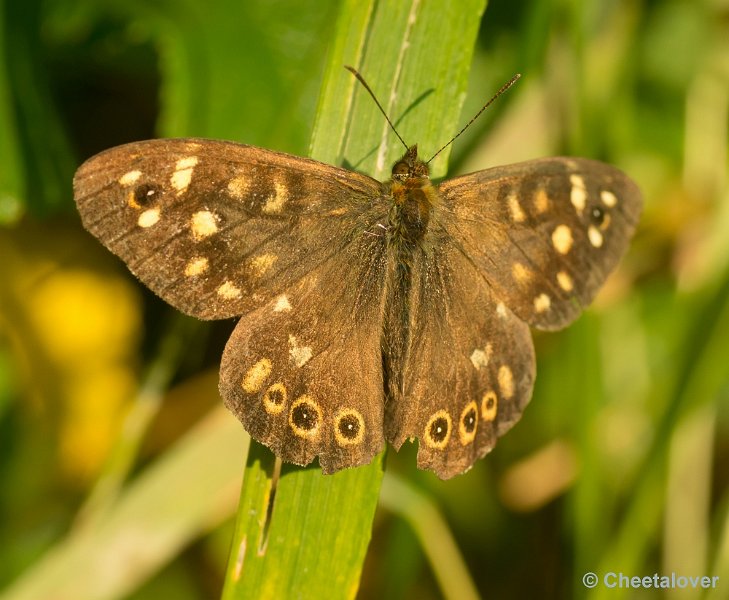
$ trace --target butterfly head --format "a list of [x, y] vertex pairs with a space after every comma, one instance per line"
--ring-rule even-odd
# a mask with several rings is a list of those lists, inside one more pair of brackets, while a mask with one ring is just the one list
[[417, 145], [414, 145], [408, 148], [404, 156], [393, 165], [392, 172], [392, 179], [401, 182], [414, 179], [429, 179], [429, 168], [427, 164], [418, 158]]

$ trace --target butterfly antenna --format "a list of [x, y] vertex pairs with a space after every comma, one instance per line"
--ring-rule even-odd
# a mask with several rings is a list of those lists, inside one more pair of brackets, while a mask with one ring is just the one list
[[364, 87], [370, 95], [374, 101], [395, 134], [407, 150], [409, 147], [397, 131], [395, 127], [383, 108], [372, 90], [359, 72], [353, 67], [345, 65], [345, 68], [351, 72]]
[[521, 76], [521, 74], [517, 73], [506, 83], [499, 89], [496, 93], [476, 114], [456, 135], [436, 152], [425, 164], [428, 164], [459, 137], [496, 99], [510, 88]]

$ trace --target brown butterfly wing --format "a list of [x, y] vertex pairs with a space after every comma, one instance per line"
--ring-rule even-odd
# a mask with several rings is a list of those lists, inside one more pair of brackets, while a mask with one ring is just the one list
[[380, 343], [384, 299], [385, 245], [383, 236], [360, 235], [333, 258], [319, 266], [296, 285], [258, 310], [241, 318], [226, 347], [221, 364], [220, 390], [226, 405], [239, 417], [250, 435], [270, 447], [283, 461], [306, 465], [318, 455], [323, 473], [367, 463], [384, 447], [383, 424], [384, 397]]
[[601, 162], [578, 158], [547, 158], [482, 171], [443, 182], [438, 188], [444, 202], [441, 211], [450, 214], [446, 225], [447, 229], [492, 288], [494, 294], [516, 314], [531, 325], [543, 329], [559, 329], [574, 320], [592, 299], [626, 250], [641, 212], [641, 195], [636, 185], [622, 172]]
[[200, 318], [215, 319], [243, 315], [227, 345], [221, 366], [220, 389], [224, 401], [253, 437], [270, 446], [283, 460], [305, 465], [318, 455], [325, 473], [367, 462], [383, 448], [383, 392], [380, 346], [386, 246], [383, 229], [389, 207], [382, 184], [366, 176], [313, 161], [240, 144], [198, 139], [142, 141], [102, 152], [82, 165], [74, 180], [75, 195], [84, 225], [127, 264], [146, 285], [179, 310]]
[[441, 201], [432, 208], [428, 232], [413, 257], [406, 348], [402, 353], [403, 374], [389, 394], [397, 399], [386, 404], [386, 438], [397, 447], [407, 438], [419, 437], [418, 464], [445, 479], [464, 471], [494, 446], [498, 437], [516, 422], [530, 398], [535, 375], [534, 351], [527, 323], [545, 329], [557, 329], [571, 322], [591, 300], [626, 249], [640, 214], [641, 200], [637, 186], [621, 172], [607, 165], [586, 159], [552, 158], [487, 170], [443, 182], [438, 189]]
[[75, 198], [85, 227], [126, 262], [132, 272], [158, 295], [183, 312], [204, 319], [219, 319], [243, 314], [255, 310], [340, 252], [353, 235], [353, 225], [365, 227], [373, 221], [373, 199], [381, 194], [381, 184], [369, 177], [314, 161], [236, 143], [196, 139], [171, 139], [138, 142], [113, 148], [91, 158], [79, 168], [74, 179]]
[[420, 468], [433, 470], [440, 478], [446, 479], [465, 471], [478, 459], [491, 450], [497, 441], [520, 417], [531, 396], [535, 372], [534, 350], [528, 326], [499, 301], [483, 275], [461, 251], [437, 219], [437, 212], [433, 217], [422, 249], [413, 256], [408, 340], [400, 397], [386, 405], [386, 438], [397, 448], [408, 438], [419, 438], [418, 464]]

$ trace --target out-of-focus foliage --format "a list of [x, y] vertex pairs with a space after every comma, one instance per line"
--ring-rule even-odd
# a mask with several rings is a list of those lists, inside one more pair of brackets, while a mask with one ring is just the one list
[[[684, 597], [721, 598], [729, 594], [729, 40], [729, 6], [724, 0], [491, 2], [481, 24], [461, 123], [516, 71], [524, 77], [452, 147], [450, 174], [546, 155], [575, 154], [606, 160], [628, 172], [643, 188], [646, 209], [632, 248], [591, 309], [565, 332], [536, 335], [538, 374], [534, 397], [521, 422], [469, 473], [446, 482], [414, 469], [414, 447], [388, 453], [382, 495], [360, 584], [361, 598], [439, 598], [470, 578], [481, 596], [496, 598], [631, 598], [633, 589], [584, 588], [583, 573], [720, 575], [719, 588]], [[79, 583], [77, 598], [217, 598], [224, 580], [247, 442], [236, 420], [220, 407], [216, 389], [217, 360], [233, 323], [203, 326], [180, 317], [142, 288], [104, 248], [84, 232], [72, 206], [71, 179], [78, 163], [103, 148], [134, 139], [166, 135], [201, 135], [235, 140], [306, 155], [340, 3], [333, 1], [54, 0], [0, 1], [0, 513], [0, 598], [41, 598], [58, 578]], [[448, 84], [436, 74], [420, 82], [424, 93]], [[450, 51], [432, 34], [431, 56]], [[105, 568], [88, 570], [89, 555]], [[665, 597], [661, 591], [644, 590], [644, 597]], [[331, 511], [357, 511], [347, 504]]]

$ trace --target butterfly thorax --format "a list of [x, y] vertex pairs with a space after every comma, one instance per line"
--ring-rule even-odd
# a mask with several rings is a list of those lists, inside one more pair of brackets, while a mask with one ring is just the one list
[[427, 164], [417, 158], [417, 146], [412, 146], [393, 167], [389, 191], [393, 202], [388, 217], [388, 244], [393, 248], [399, 261], [408, 264], [413, 251], [423, 238], [427, 229], [431, 209], [438, 199], [437, 193], [429, 178], [429, 170]]

